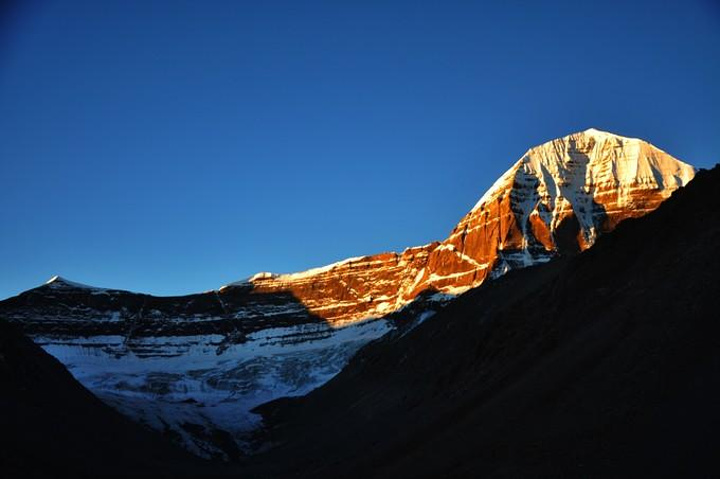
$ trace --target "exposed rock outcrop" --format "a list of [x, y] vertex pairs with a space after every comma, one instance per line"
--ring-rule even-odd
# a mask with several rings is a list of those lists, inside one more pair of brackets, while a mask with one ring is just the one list
[[[459, 223], [445, 241], [407, 249], [401, 253], [387, 253], [346, 260], [330, 266], [295, 274], [277, 275], [266, 274], [250, 280], [256, 290], [264, 293], [291, 291], [312, 313], [329, 321], [343, 321], [382, 316], [408, 303], [424, 290], [456, 294], [478, 285], [490, 277], [496, 277], [512, 269], [545, 262], [562, 252], [584, 250], [594, 243], [598, 235], [611, 230], [623, 219], [641, 216], [653, 210], [675, 190], [694, 178], [694, 169], [645, 141], [618, 136], [592, 128], [544, 144], [529, 150], [502, 176]], [[221, 289], [221, 294], [233, 290], [231, 285]]]

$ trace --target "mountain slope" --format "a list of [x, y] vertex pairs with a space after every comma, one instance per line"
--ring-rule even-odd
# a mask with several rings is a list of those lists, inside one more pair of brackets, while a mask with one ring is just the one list
[[124, 475], [142, 472], [164, 477], [190, 467], [199, 467], [199, 462], [181, 450], [177, 450], [155, 433], [132, 422], [102, 403], [76, 381], [60, 363], [6, 322], [0, 321], [0, 467], [3, 477], [62, 477]]
[[397, 317], [425, 319], [454, 295], [518, 268], [544, 263], [563, 253], [586, 249], [603, 233], [614, 228], [623, 219], [646, 214], [693, 177], [694, 169], [645, 142], [589, 129], [532, 148], [504, 174], [461, 221], [445, 241], [391, 253], [355, 258], [300, 273], [280, 275], [262, 273], [214, 291], [179, 297], [160, 297], [84, 285], [56, 277], [46, 284], [0, 303], [0, 315], [21, 326], [30, 337], [69, 367], [74, 376], [108, 404], [143, 423], [173, 435], [181, 445], [204, 457], [233, 459], [253, 450], [251, 433], [259, 424], [259, 417], [249, 410], [276, 397], [304, 395], [339, 372], [360, 347], [394, 329]]
[[714, 252], [720, 232], [720, 166], [701, 174], [649, 216], [622, 223], [615, 232], [600, 239], [595, 247], [575, 257], [515, 272], [466, 294], [405, 335], [390, 335], [364, 348], [336, 378], [304, 398], [277, 401], [261, 408], [268, 419], [267, 439], [277, 445], [274, 450], [247, 463], [240, 471], [259, 477], [272, 477], [300, 470], [299, 477], [675, 477], [711, 477], [717, 475], [720, 381], [720, 325], [717, 321], [720, 260]]

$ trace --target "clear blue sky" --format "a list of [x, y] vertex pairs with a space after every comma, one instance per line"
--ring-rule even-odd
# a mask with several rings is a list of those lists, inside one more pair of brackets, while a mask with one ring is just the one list
[[177, 294], [208, 290], [260, 271], [290, 272], [360, 255], [401, 249], [443, 238], [502, 172], [530, 146], [592, 126], [624, 135], [644, 138], [683, 160], [704, 168], [720, 161], [720, 8], [715, 0], [590, 2], [374, 1], [79, 1], [30, 0], [3, 5], [0, 33], [0, 298], [13, 295], [58, 274], [80, 282], [161, 294]]

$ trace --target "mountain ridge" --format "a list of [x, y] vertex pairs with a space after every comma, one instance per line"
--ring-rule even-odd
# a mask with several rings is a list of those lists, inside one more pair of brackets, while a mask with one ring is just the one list
[[[642, 139], [626, 137], [593, 128], [588, 128], [528, 149], [481, 197], [444, 240], [407, 248], [399, 253], [393, 251], [343, 259], [330, 264], [290, 273], [258, 272], [248, 278], [226, 284], [205, 293], [222, 294], [236, 288], [251, 288], [261, 292], [290, 291], [303, 302], [310, 312], [327, 320], [343, 322], [383, 316], [407, 304], [423, 291], [431, 288], [439, 292], [455, 295], [481, 283], [489, 276], [496, 277], [513, 268], [547, 261], [564, 248], [583, 250], [591, 246], [600, 233], [611, 230], [623, 219], [639, 216], [653, 210], [676, 189], [692, 179], [695, 169]], [[307, 281], [320, 282], [323, 296], [332, 298], [330, 302], [319, 300]], [[385, 270], [376, 277], [368, 277], [367, 273], [377, 274], [378, 267]], [[55, 276], [68, 285], [77, 283]], [[330, 284], [322, 277], [333, 274]], [[348, 277], [345, 281], [335, 279], [338, 275]]]

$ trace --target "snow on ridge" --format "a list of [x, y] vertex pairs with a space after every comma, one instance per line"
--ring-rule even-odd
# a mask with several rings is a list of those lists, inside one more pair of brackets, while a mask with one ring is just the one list
[[490, 200], [496, 197], [500, 191], [503, 191], [507, 189], [507, 183], [512, 180], [518, 167], [522, 164], [523, 159], [520, 159], [498, 179], [493, 184], [478, 201], [471, 210], [472, 213]]
[[365, 259], [368, 256], [358, 256], [349, 258], [323, 266], [309, 269], [301, 272], [281, 274], [276, 276], [279, 280], [294, 280], [314, 276], [331, 270], [337, 267], [342, 266]]
[[183, 427], [187, 422], [208, 429], [221, 429], [230, 433], [238, 446], [246, 452], [250, 452], [252, 431], [260, 425], [260, 417], [251, 411], [255, 406], [285, 396], [305, 395], [334, 377], [362, 346], [394, 329], [394, 324], [385, 320], [375, 320], [336, 329], [324, 324], [304, 324], [266, 329], [249, 334], [245, 342], [230, 344], [220, 351], [224, 337], [220, 335], [164, 336], [135, 338], [129, 341], [122, 335], [81, 337], [34, 336], [34, 340], [47, 352], [65, 364], [76, 379], [108, 404], [139, 422], [159, 430], [170, 430], [176, 433], [182, 446], [203, 457], [224, 457], [224, 452], [202, 435], [197, 435]]
[[229, 283], [218, 288], [218, 291], [222, 291], [226, 289], [231, 287], [248, 286], [252, 286], [255, 281], [259, 280], [276, 278], [278, 275], [274, 273], [268, 272], [259, 272], [251, 276], [234, 282]]
[[269, 279], [276, 279], [282, 281], [287, 281], [307, 278], [330, 271], [337, 267], [346, 265], [350, 263], [359, 261], [367, 258], [368, 255], [348, 258], [324, 266], [312, 268], [307, 270], [291, 273], [282, 273], [282, 274], [267, 272], [259, 272], [248, 278], [227, 284], [218, 288], [221, 291], [229, 287], [237, 286], [252, 285], [256, 282]]
[[81, 283], [71, 281], [64, 278], [58, 275], [57, 274], [44, 283], [53, 288], [71, 288], [86, 289], [98, 291], [105, 291], [108, 289], [88, 285]]
[[[469, 212], [472, 213], [511, 188], [518, 170], [523, 167], [532, 169], [537, 176], [543, 167], [547, 168], [554, 180], [566, 179], [563, 176], [572, 176], [571, 169], [567, 169], [567, 163], [571, 156], [567, 152], [568, 144], [572, 141], [595, 139], [595, 145], [589, 154], [588, 178], [574, 178], [575, 182], [579, 181], [583, 183], [603, 175], [607, 165], [611, 165], [612, 174], [619, 183], [625, 185], [637, 180], [638, 174], [642, 173], [646, 176], [660, 176], [664, 183], [683, 185], [692, 179], [696, 170], [693, 166], [679, 160], [648, 142], [638, 138], [626, 137], [594, 128], [584, 130], [551, 140], [531, 148], [498, 179], [485, 193]], [[607, 141], [616, 140], [622, 145], [623, 155], [612, 155], [607, 153]]]

